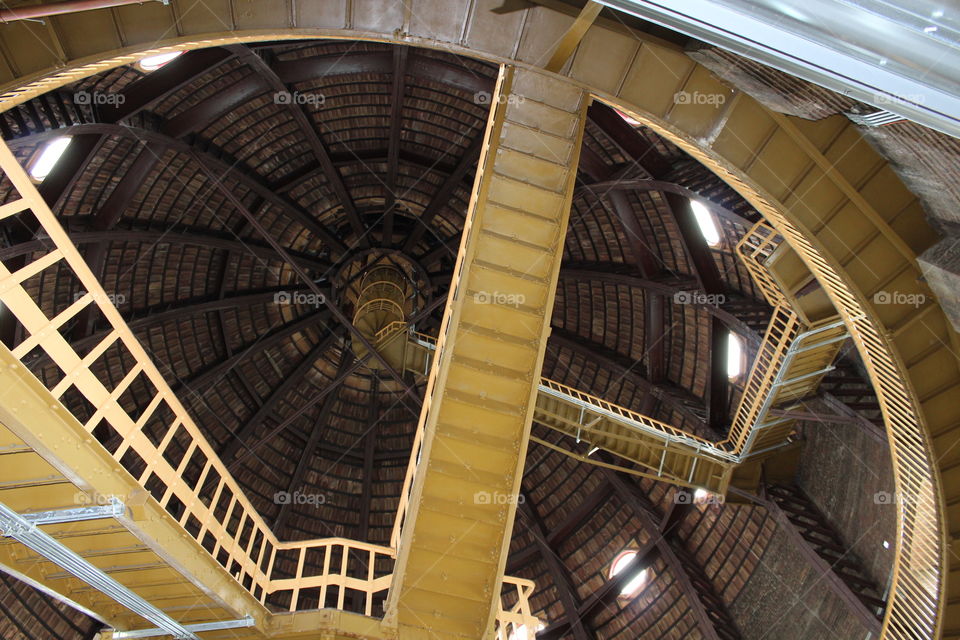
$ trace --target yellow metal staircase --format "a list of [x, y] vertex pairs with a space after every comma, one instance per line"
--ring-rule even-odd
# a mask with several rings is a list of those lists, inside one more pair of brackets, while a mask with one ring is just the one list
[[[108, 623], [120, 638], [172, 636], [179, 638], [475, 638], [532, 636], [537, 626], [528, 602], [533, 583], [503, 576], [531, 420], [634, 462], [651, 478], [722, 493], [742, 470], [789, 443], [795, 420], [782, 414], [815, 390], [847, 334], [800, 260], [768, 226], [756, 225], [737, 249], [775, 310], [726, 441], [712, 442], [540, 376], [588, 100], [585, 93], [534, 72], [506, 69], [499, 82], [439, 342], [408, 332], [396, 309], [376, 316], [368, 331], [410, 370], [430, 377], [390, 547], [336, 538], [284, 543], [275, 537], [177, 399], [9, 150], [0, 144], [0, 166], [18, 195], [0, 208], [0, 218], [29, 215], [49, 240], [50, 251], [37, 251], [12, 272], [0, 264], [0, 301], [24, 328], [25, 339], [13, 352], [0, 345], [0, 455], [6, 471], [0, 489], [0, 568]], [[79, 354], [58, 330], [92, 304], [112, 328], [99, 344]], [[33, 281], [46, 270], [70, 272], [86, 293], [62, 309], [35, 299]], [[95, 361], [116, 351], [126, 354], [126, 377], [110, 388], [91, 371]], [[151, 392], [146, 411], [134, 414], [123, 396], [136, 385]], [[52, 366], [38, 378], [22, 362], [38, 350]], [[359, 595], [363, 614], [344, 611], [347, 590]], [[111, 435], [109, 450], [94, 433], [106, 427]], [[320, 590], [319, 602], [306, 605], [306, 590]], [[386, 618], [373, 617], [386, 594]]]
[[[760, 222], [742, 239], [737, 252], [774, 309], [767, 330], [751, 368], [727, 438], [717, 443], [544, 377], [540, 378], [533, 420], [580, 442], [603, 449], [646, 469], [633, 473], [690, 488], [699, 488], [723, 495], [732, 481], [741, 488], [753, 488], [759, 479], [759, 463], [791, 445], [797, 420], [789, 416], [789, 410], [814, 393], [824, 375], [829, 371], [848, 332], [834, 310], [815, 290], [808, 291], [812, 277], [771, 228]], [[435, 346], [433, 338], [409, 330], [404, 322], [393, 322], [377, 335], [377, 343], [395, 350], [402, 341], [405, 369], [419, 374], [429, 370]], [[539, 443], [588, 462], [596, 461], [548, 442], [537, 439]]]
[[513, 521], [559, 270], [589, 95], [539, 73], [507, 68], [499, 78], [461, 246], [420, 421], [421, 433], [408, 474], [410, 493], [399, 535], [397, 567], [388, 603], [388, 617], [431, 638], [487, 638], [492, 631]]
[[[48, 249], [38, 250], [12, 271], [0, 263], [0, 303], [23, 327], [24, 340], [12, 351], [0, 344], [0, 458], [4, 471], [0, 492], [0, 568], [108, 624], [116, 640], [148, 637], [257, 639], [272, 638], [397, 638], [397, 630], [373, 616], [393, 583], [395, 548], [336, 538], [288, 542], [279, 540], [262, 519], [163, 378], [9, 149], [0, 143], [0, 168], [13, 187], [12, 198], [0, 207], [0, 219], [17, 216], [23, 224], [39, 229]], [[502, 589], [510, 604], [492, 607], [498, 634], [538, 625], [529, 608], [531, 581], [504, 577]], [[102, 313], [110, 329], [98, 344], [79, 354], [58, 330], [88, 306]], [[35, 295], [38, 276], [46, 272], [73, 279], [84, 292], [66, 307]], [[123, 362], [123, 379], [111, 384], [93, 373], [97, 360], [110, 357]], [[138, 413], [126, 395], [134, 388], [147, 395], [146, 408]], [[44, 365], [32, 372], [24, 363], [29, 354], [39, 354]], [[344, 610], [346, 595], [360, 606], [361, 614]], [[308, 603], [306, 589], [320, 593]]]

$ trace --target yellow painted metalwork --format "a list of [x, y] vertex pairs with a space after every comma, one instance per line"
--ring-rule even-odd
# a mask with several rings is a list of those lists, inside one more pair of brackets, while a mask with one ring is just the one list
[[[875, 386], [887, 428], [899, 501], [894, 576], [881, 638], [893, 640], [929, 640], [937, 637], [960, 638], [960, 563], [947, 561], [947, 551], [960, 558], [960, 445], [960, 372], [955, 355], [960, 340], [924, 283], [915, 257], [936, 239], [920, 204], [850, 122], [840, 116], [811, 122], [775, 114], [749, 97], [726, 86], [674, 45], [599, 17], [587, 31], [562, 73], [568, 82], [587, 90], [665, 136], [738, 190], [784, 238], [809, 269], [847, 325]], [[156, 3], [49, 18], [54, 30], [24, 22], [0, 26], [0, 109], [106, 69], [129, 63], [148, 53], [267, 39], [348, 38], [427, 46], [502, 63], [541, 68], [576, 19], [577, 9], [560, 3], [500, 15], [471, 0], [410, 0], [401, 8], [387, 0], [274, 3], [215, 0], [200, 6], [174, 0], [167, 7]], [[917, 305], [878, 303], [875, 295], [888, 291], [920, 301]], [[676, 101], [679, 92], [717, 96], [711, 101]]]
[[559, 41], [550, 59], [544, 68], [551, 72], [559, 72], [578, 46], [580, 42], [603, 8], [602, 4], [588, 0], [573, 23]]
[[[252, 615], [254, 628], [225, 632], [229, 638], [310, 637], [301, 620], [300, 593], [306, 589], [319, 589], [322, 601], [329, 590], [337, 591], [336, 609], [343, 609], [346, 588], [362, 595], [365, 616], [330, 617], [356, 629], [369, 629], [371, 639], [397, 634], [371, 618], [374, 595], [386, 592], [391, 586], [394, 548], [336, 538], [290, 542], [279, 541], [256, 511], [161, 376], [9, 149], [0, 143], [0, 168], [19, 196], [6, 211], [16, 216], [31, 211], [55, 248], [12, 273], [0, 264], [0, 301], [22, 324], [28, 337], [13, 353], [0, 344], [0, 447], [4, 460], [0, 502], [20, 513], [59, 509], [119, 498], [129, 509], [127, 517], [44, 526], [50, 535], [181, 624], [234, 620]], [[121, 630], [148, 628], [150, 623], [12, 539], [0, 541], [0, 567]], [[23, 286], [46, 268], [68, 270], [88, 293], [50, 319]], [[113, 330], [82, 358], [56, 329], [86, 305], [96, 305]], [[125, 378], [108, 390], [89, 367], [110, 348], [121, 344], [131, 356]], [[502, 628], [521, 623], [535, 629], [537, 619], [530, 615], [527, 582], [513, 580], [515, 607], [496, 611]], [[19, 361], [34, 348], [41, 348], [65, 374], [48, 388]], [[137, 379], [149, 380], [155, 392], [145, 411], [134, 419], [119, 400]], [[80, 393], [95, 410], [83, 424], [59, 401], [68, 392]], [[164, 404], [173, 414], [158, 443], [145, 436], [143, 428]], [[112, 454], [92, 436], [95, 427], [107, 423], [119, 437]], [[279, 618], [264, 605], [269, 594], [288, 598], [290, 614]], [[294, 558], [296, 570], [292, 578], [274, 569], [279, 553]], [[203, 468], [195, 484], [185, 480], [183, 472], [192, 461]], [[321, 559], [322, 567], [306, 563], [307, 554]], [[167, 508], [179, 503], [177, 519]]]
[[[368, 339], [375, 343], [385, 330], [406, 318], [408, 283], [403, 273], [396, 267], [385, 264], [378, 264], [369, 269], [362, 278], [353, 321], [354, 326]], [[403, 362], [402, 342], [381, 342], [377, 347], [392, 366], [402, 368]], [[352, 343], [353, 352], [361, 359], [367, 352], [366, 347], [355, 338]], [[379, 369], [380, 362], [372, 358], [368, 362], [368, 366], [373, 369]]]
[[[632, 473], [681, 486], [725, 494], [738, 465], [766, 459], [773, 451], [789, 446], [795, 433], [796, 419], [768, 415], [771, 409], [790, 409], [814, 393], [848, 335], [845, 326], [829, 302], [824, 306], [815, 293], [799, 295], [812, 276], [802, 262], [782, 259], [786, 247], [781, 236], [760, 222], [747, 233], [737, 247], [737, 253], [774, 308], [769, 325], [751, 367], [727, 438], [717, 443], [549, 379], [540, 378], [533, 420], [566, 435], [613, 453], [646, 469]], [[434, 338], [411, 331], [406, 341], [404, 366], [415, 373], [428, 372], [436, 346]], [[403, 322], [395, 321], [384, 327], [377, 337], [379, 343], [396, 351], [407, 330]], [[562, 447], [543, 443], [577, 459], [596, 465], [597, 461]], [[394, 545], [407, 507], [401, 502], [394, 529]], [[412, 465], [403, 491], [406, 496], [413, 473]], [[742, 479], [753, 472], [737, 471]], [[816, 305], [807, 304], [809, 296], [818, 301]], [[740, 488], [756, 488], [751, 486], [739, 482]], [[806, 310], [802, 315], [794, 307]]]
[[434, 638], [488, 638], [492, 631], [534, 409], [538, 378], [546, 345], [589, 97], [584, 92], [538, 73], [506, 67], [500, 74], [448, 302], [429, 379], [410, 471], [412, 485], [399, 539], [397, 566], [388, 602], [388, 617], [402, 627], [419, 628]]

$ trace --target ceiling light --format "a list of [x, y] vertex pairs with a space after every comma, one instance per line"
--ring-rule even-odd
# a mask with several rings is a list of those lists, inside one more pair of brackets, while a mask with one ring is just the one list
[[42, 181], [51, 171], [70, 143], [71, 137], [58, 137], [47, 143], [35, 157], [28, 170], [31, 177], [37, 181]]
[[727, 369], [728, 377], [732, 379], [738, 377], [743, 372], [743, 362], [742, 343], [740, 338], [732, 332], [728, 333], [727, 350]]
[[882, 543], [882, 544], [885, 549], [889, 549], [890, 547], [890, 543], [886, 540], [885, 539]]
[[595, 446], [588, 451], [587, 456], [591, 456], [591, 455], [599, 450], [599, 447]]
[[720, 234], [713, 217], [705, 205], [700, 202], [695, 200], [691, 200], [690, 204], [698, 225], [703, 236], [709, 246], [717, 246], [720, 242]]
[[185, 52], [181, 51], [175, 51], [173, 52], [164, 53], [142, 58], [139, 62], [139, 67], [143, 70], [148, 72], [156, 70], [165, 65]]
[[693, 498], [694, 503], [698, 504], [703, 502], [710, 496], [710, 492], [705, 489], [701, 488], [697, 488], [694, 493]]
[[[626, 598], [630, 598], [634, 596], [646, 585], [648, 578], [648, 569], [643, 569], [638, 572], [623, 585], [619, 596]], [[612, 578], [616, 576], [626, 569], [632, 562], [637, 555], [636, 551], [625, 551], [618, 556], [614, 561], [611, 567], [609, 577]]]

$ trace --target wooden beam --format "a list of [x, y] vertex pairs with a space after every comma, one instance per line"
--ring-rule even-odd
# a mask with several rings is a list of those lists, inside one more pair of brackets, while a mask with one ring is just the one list
[[[310, 466], [314, 453], [319, 445], [332, 409], [336, 402], [338, 396], [335, 392], [346, 377], [345, 373], [350, 369], [353, 359], [345, 348], [342, 355], [337, 373], [332, 381], [328, 384], [323, 393], [325, 398], [316, 418], [313, 422], [313, 427], [289, 482], [287, 488], [287, 493], [291, 494], [298, 490]], [[281, 532], [289, 516], [291, 501], [282, 504], [271, 528], [276, 533]]]
[[584, 625], [580, 612], [582, 605], [569, 571], [557, 553], [547, 539], [547, 530], [529, 494], [521, 490], [518, 510], [529, 524], [527, 531], [531, 534], [539, 550], [539, 555], [548, 569], [564, 610], [566, 619], [570, 626], [570, 631], [576, 640], [588, 640], [595, 639], [596, 635]]
[[[474, 166], [479, 158], [481, 148], [484, 140], [485, 130], [481, 129], [474, 138], [460, 158], [455, 169], [438, 188], [418, 219], [420, 223], [408, 237], [403, 246], [403, 251], [409, 253], [413, 252], [426, 231], [430, 229], [430, 225], [433, 219], [449, 202], [456, 188], [461, 184], [463, 179]], [[422, 266], [430, 266], [425, 261]], [[460, 237], [458, 233], [456, 237], [458, 242]]]
[[277, 207], [285, 216], [301, 225], [311, 233], [321, 239], [330, 249], [333, 254], [347, 253], [347, 247], [339, 238], [337, 234], [329, 230], [312, 216], [290, 200], [274, 192], [255, 171], [237, 161], [226, 162], [209, 153], [201, 151], [185, 141], [175, 139], [158, 132], [125, 125], [96, 123], [72, 126], [29, 136], [11, 142], [10, 149], [63, 135], [77, 136], [91, 134], [122, 136], [145, 142], [157, 151], [168, 149], [200, 159], [201, 166], [218, 175], [223, 180], [234, 182], [262, 198], [267, 204]]
[[397, 198], [397, 183], [399, 167], [400, 147], [400, 141], [403, 117], [403, 105], [409, 48], [401, 45], [394, 47], [394, 75], [391, 96], [390, 130], [388, 143], [385, 211], [383, 219], [382, 244], [387, 247], [393, 247], [393, 236], [395, 209]]
[[285, 375], [282, 382], [274, 388], [250, 418], [234, 433], [232, 438], [218, 451], [219, 458], [229, 465], [235, 457], [238, 450], [243, 447], [247, 438], [254, 433], [261, 424], [272, 415], [280, 402], [298, 385], [304, 382], [305, 377], [323, 355], [336, 344], [338, 338], [334, 333], [330, 333], [325, 339], [319, 342], [304, 356], [296, 367]]
[[[360, 217], [353, 199], [346, 186], [342, 176], [332, 161], [328, 148], [317, 131], [304, 104], [291, 99], [282, 103], [296, 123], [304, 141], [310, 148], [312, 153], [322, 169], [327, 182], [339, 202], [355, 236], [355, 243], [368, 248], [369, 242], [365, 227]], [[291, 95], [289, 88], [279, 77], [269, 63], [244, 45], [232, 45], [229, 49], [236, 52], [239, 58], [254, 71], [254, 77], [258, 78], [277, 94], [284, 93]]]
[[704, 417], [692, 409], [700, 404], [697, 399], [683, 389], [665, 383], [653, 384], [646, 378], [642, 363], [625, 361], [623, 356], [612, 352], [607, 348], [562, 329], [554, 328], [549, 341], [556, 347], [567, 348], [579, 353], [588, 361], [598, 363], [622, 376], [626, 376], [630, 382], [639, 387], [643, 393], [654, 396], [685, 416], [695, 428], [706, 429]]

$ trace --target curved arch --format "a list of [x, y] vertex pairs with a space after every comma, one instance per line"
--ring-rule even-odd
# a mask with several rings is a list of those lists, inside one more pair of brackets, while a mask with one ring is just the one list
[[[960, 462], [960, 414], [953, 399], [960, 390], [960, 371], [949, 347], [958, 341], [943, 313], [921, 281], [915, 256], [932, 242], [933, 234], [915, 197], [890, 172], [874, 171], [885, 184], [872, 183], [857, 167], [880, 168], [886, 163], [867, 146], [851, 123], [835, 118], [813, 123], [798, 121], [769, 111], [749, 97], [727, 88], [675, 46], [644, 34], [613, 30], [601, 19], [589, 29], [561, 75], [660, 133], [727, 181], [776, 227], [799, 253], [841, 311], [868, 368], [887, 426], [900, 505], [894, 579], [883, 629], [883, 638], [936, 638], [944, 616], [946, 531], [960, 529], [960, 513], [948, 525], [943, 488], [935, 464], [945, 468]], [[354, 14], [355, 2], [326, 3], [323, 10], [271, 11], [272, 3], [260, 3], [243, 12], [232, 31], [210, 31], [224, 26], [208, 8], [177, 16], [171, 8], [148, 6], [127, 8], [121, 15], [127, 21], [138, 15], [143, 26], [122, 45], [116, 41], [121, 12], [97, 12], [86, 15], [84, 45], [71, 43], [65, 64], [58, 58], [62, 43], [50, 43], [44, 69], [33, 68], [19, 75], [4, 68], [0, 110], [93, 73], [132, 62], [146, 53], [267, 39], [350, 38], [418, 45], [498, 62], [541, 69], [574, 17], [537, 6], [502, 15], [490, 13], [482, 2], [417, 0], [401, 8], [386, 1], [380, 11], [368, 2], [369, 14]], [[875, 304], [873, 295], [889, 290], [923, 296], [921, 308]], [[679, 92], [712, 94], [724, 98], [708, 104], [677, 104]], [[842, 228], [855, 245], [847, 246], [834, 230]], [[945, 497], [960, 499], [960, 485]], [[166, 39], [163, 32], [193, 34]], [[6, 27], [8, 41], [17, 35]]]

